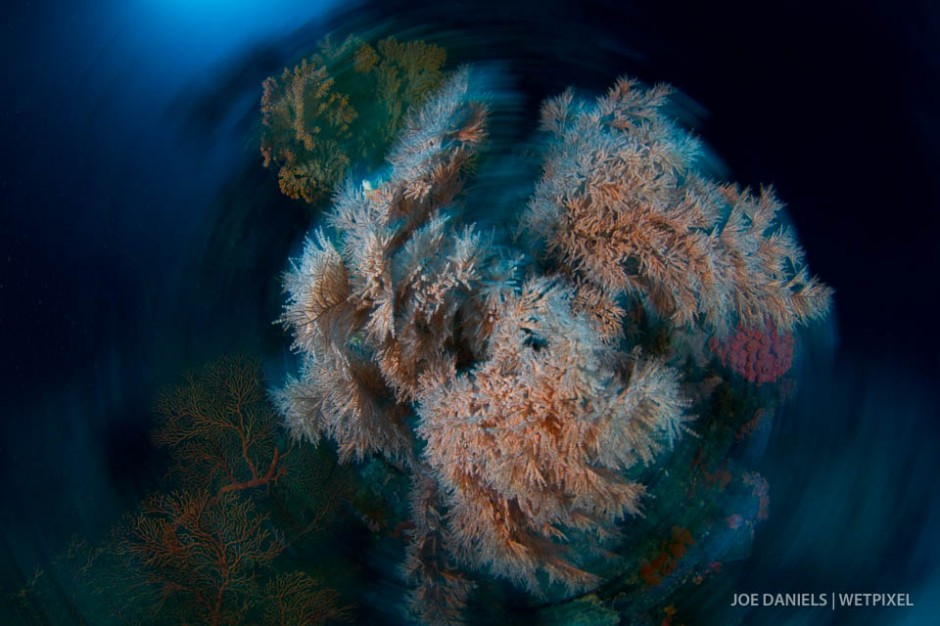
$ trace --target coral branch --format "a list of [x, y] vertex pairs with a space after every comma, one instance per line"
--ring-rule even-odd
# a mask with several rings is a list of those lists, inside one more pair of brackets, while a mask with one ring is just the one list
[[702, 318], [709, 327], [723, 333], [738, 323], [759, 329], [767, 319], [783, 331], [826, 314], [832, 290], [807, 274], [801, 250], [789, 229], [779, 225], [776, 216], [782, 206], [769, 188], [755, 196], [732, 185], [719, 185], [704, 178], [698, 169], [699, 147], [695, 140], [668, 120], [664, 111], [669, 90], [662, 86], [645, 91], [629, 80], [622, 79], [593, 105], [575, 99], [570, 91], [543, 106], [542, 127], [554, 136], [541, 178], [522, 221], [523, 232], [536, 235], [548, 254], [572, 273], [614, 295], [623, 293], [639, 295], [650, 309], [678, 324], [691, 324]]
[[211, 489], [219, 494], [271, 484], [284, 474], [283, 463], [286, 452], [280, 449], [275, 439], [276, 415], [264, 394], [259, 362], [242, 357], [226, 357], [217, 361], [197, 375], [189, 375], [184, 385], [164, 390], [157, 399], [156, 408], [159, 418], [153, 437], [155, 444], [170, 448], [175, 462], [174, 472], [188, 489]]

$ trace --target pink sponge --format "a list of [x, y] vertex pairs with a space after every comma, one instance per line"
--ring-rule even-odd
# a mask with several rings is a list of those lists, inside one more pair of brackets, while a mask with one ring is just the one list
[[764, 330], [738, 327], [737, 331], [723, 341], [713, 337], [709, 340], [709, 349], [717, 355], [723, 364], [744, 377], [748, 381], [759, 384], [773, 382], [777, 380], [791, 368], [793, 356], [794, 340], [792, 333], [786, 332], [780, 333], [772, 322], [768, 322]]

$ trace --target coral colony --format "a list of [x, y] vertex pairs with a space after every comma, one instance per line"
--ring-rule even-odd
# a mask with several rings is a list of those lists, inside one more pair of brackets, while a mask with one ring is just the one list
[[[527, 204], [519, 207], [514, 239], [475, 227], [474, 177], [483, 176], [489, 108], [486, 75], [467, 67], [438, 82], [442, 62], [432, 55], [428, 72], [401, 72], [422, 88], [396, 100], [399, 126], [385, 165], [365, 183], [349, 178], [337, 187], [332, 207], [286, 275], [284, 324], [291, 331], [303, 368], [278, 393], [279, 407], [292, 434], [315, 444], [325, 437], [336, 443], [342, 461], [381, 459], [410, 475], [411, 531], [402, 571], [411, 588], [409, 609], [426, 623], [458, 622], [477, 576], [494, 575], [536, 595], [590, 590], [601, 581], [595, 567], [626, 521], [640, 513], [647, 489], [626, 470], [651, 466], [697, 425], [691, 414], [702, 375], [694, 374], [679, 338], [712, 335], [711, 349], [727, 367], [753, 382], [772, 382], [790, 367], [794, 328], [827, 314], [831, 290], [809, 275], [794, 235], [776, 219], [781, 205], [767, 188], [756, 194], [710, 180], [700, 171], [698, 142], [667, 117], [668, 88], [645, 89], [624, 78], [592, 103], [567, 92], [542, 104], [541, 128], [545, 137], [541, 169]], [[350, 161], [331, 143], [318, 144], [321, 137], [342, 136], [354, 121], [348, 100], [335, 94], [322, 57], [265, 84], [265, 162], [279, 164], [282, 190], [305, 199], [341, 178]], [[697, 544], [688, 530], [676, 527], [662, 557], [650, 557], [640, 575], [647, 585], [659, 584]], [[724, 490], [733, 473], [713, 466], [703, 445], [689, 471]], [[358, 67], [371, 71], [395, 55], [389, 46], [353, 52]], [[760, 498], [760, 516], [766, 516], [766, 480], [752, 472], [742, 485]], [[719, 520], [733, 530], [751, 522], [736, 512]], [[413, 47], [412, 70], [430, 49]], [[312, 105], [322, 125], [307, 126]], [[659, 343], [642, 334], [655, 326]]]
[[[677, 624], [685, 621], [684, 591], [720, 573], [723, 563], [746, 558], [756, 525], [770, 515], [770, 483], [738, 460], [765, 443], [777, 404], [793, 386], [787, 376], [800, 342], [798, 327], [827, 314], [831, 290], [808, 274], [799, 245], [777, 215], [781, 205], [768, 189], [755, 194], [704, 176], [700, 146], [668, 117], [668, 88], [645, 89], [624, 78], [593, 102], [566, 92], [542, 104], [539, 140], [511, 152], [489, 128], [498, 122], [497, 85], [480, 69], [445, 70], [444, 49], [420, 42], [325, 40], [313, 56], [263, 83], [261, 152], [266, 166], [277, 170], [282, 193], [305, 202], [320, 222], [285, 276], [287, 300], [282, 319], [302, 360], [299, 373], [269, 397], [258, 360], [227, 356], [159, 395], [153, 441], [168, 451], [172, 465], [162, 485], [97, 546], [79, 537], [14, 594], [23, 623], [74, 622], [78, 614], [97, 624], [315, 624], [353, 619], [356, 564], [376, 544], [397, 558], [409, 617], [435, 625], [480, 617], [488, 622], [516, 622], [506, 611], [527, 610], [526, 623]], [[371, 534], [346, 556], [329, 540], [341, 513], [352, 512]]]
[[407, 103], [423, 99], [441, 87], [446, 52], [440, 47], [419, 42], [400, 43], [394, 38], [383, 39], [374, 46], [350, 36], [338, 45], [329, 37], [319, 44], [318, 52], [298, 65], [264, 81], [261, 108], [264, 131], [261, 147], [265, 167], [277, 168], [280, 188], [285, 195], [311, 203], [328, 196], [344, 178], [351, 164], [357, 160], [377, 165], [384, 156], [384, 150], [402, 127]]

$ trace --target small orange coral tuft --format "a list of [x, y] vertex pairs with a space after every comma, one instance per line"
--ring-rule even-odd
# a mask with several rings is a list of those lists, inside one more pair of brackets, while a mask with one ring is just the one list
[[261, 151], [265, 167], [277, 168], [280, 189], [286, 196], [312, 204], [327, 198], [340, 184], [353, 164], [360, 161], [375, 165], [402, 126], [407, 110], [422, 102], [443, 83], [446, 54], [442, 48], [418, 41], [402, 43], [393, 38], [382, 39], [374, 47], [352, 36], [338, 43], [328, 37], [320, 42], [317, 53], [263, 82]]

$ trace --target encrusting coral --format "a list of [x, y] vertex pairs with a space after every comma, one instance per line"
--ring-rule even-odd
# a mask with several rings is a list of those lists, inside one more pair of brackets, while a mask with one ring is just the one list
[[740, 328], [723, 342], [712, 336], [708, 343], [709, 349], [716, 354], [722, 363], [749, 381], [758, 385], [776, 381], [788, 371], [792, 365], [794, 350], [794, 338], [791, 332], [779, 333], [771, 322], [763, 330]]
[[481, 73], [465, 67], [433, 97], [410, 113], [390, 153], [386, 172], [360, 184], [349, 180], [337, 195], [325, 228], [316, 230], [286, 276], [287, 305], [282, 319], [303, 359], [302, 371], [277, 394], [290, 432], [315, 443], [324, 435], [336, 442], [345, 461], [379, 454], [412, 474], [413, 530], [403, 571], [412, 586], [411, 609], [429, 623], [457, 622], [472, 585], [463, 570], [485, 570], [539, 593], [551, 588], [583, 590], [596, 582], [586, 545], [601, 546], [622, 518], [639, 512], [645, 487], [624, 474], [630, 467], [652, 464], [686, 429], [688, 401], [680, 391], [679, 371], [628, 343], [623, 322], [625, 307], [635, 297], [676, 327], [691, 324], [722, 330], [735, 323], [758, 325], [769, 319], [783, 329], [825, 314], [829, 289], [807, 276], [796, 241], [772, 221], [779, 205], [768, 192], [756, 198], [695, 173], [696, 144], [661, 113], [666, 90], [643, 91], [624, 79], [593, 106], [577, 102], [570, 92], [544, 105], [543, 126], [555, 135], [520, 230], [532, 233], [524, 250], [501, 246], [460, 219], [469, 200], [463, 186], [485, 138], [487, 86]]

